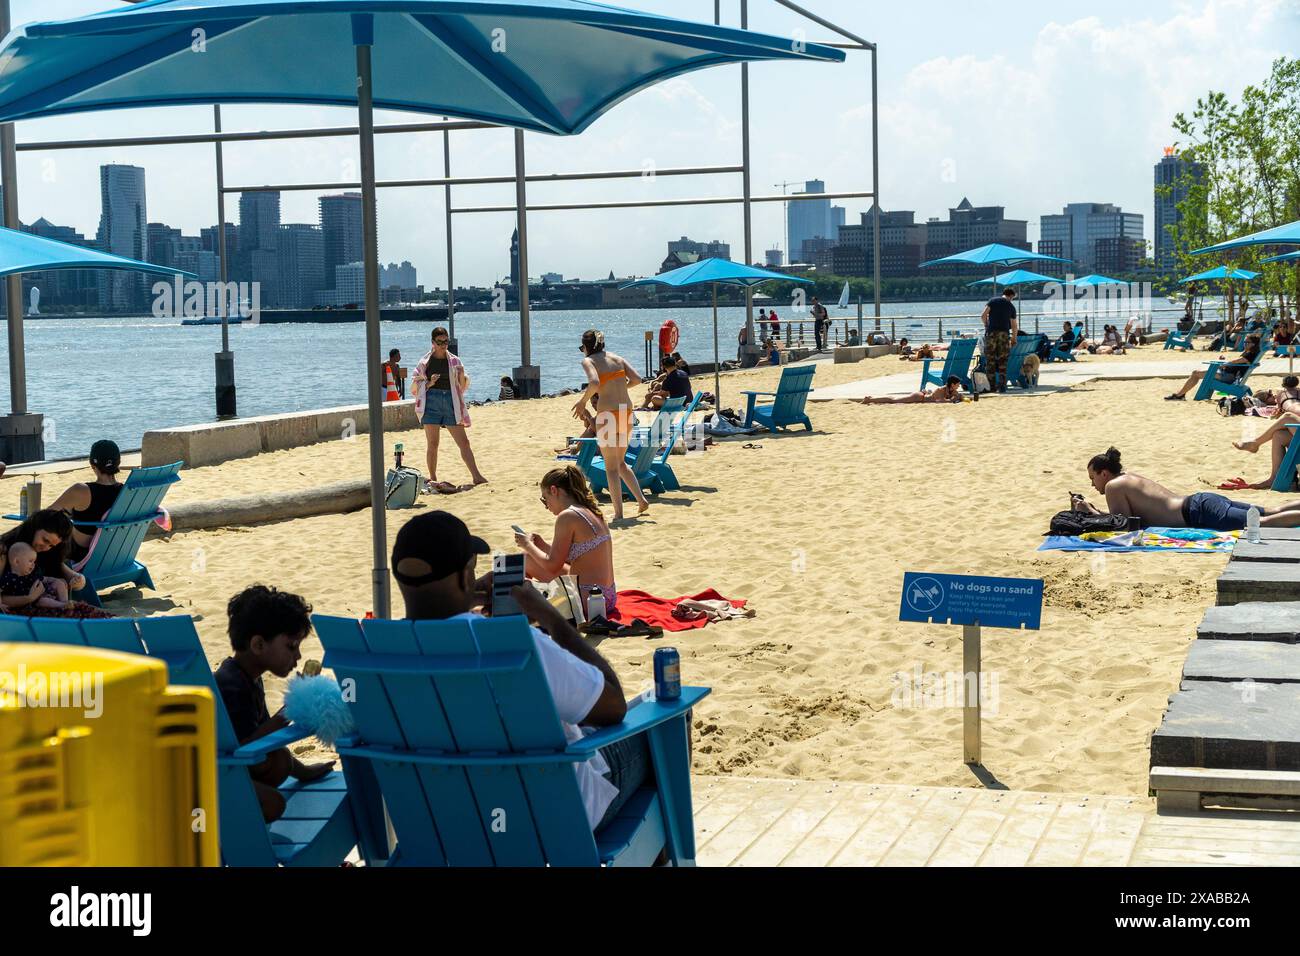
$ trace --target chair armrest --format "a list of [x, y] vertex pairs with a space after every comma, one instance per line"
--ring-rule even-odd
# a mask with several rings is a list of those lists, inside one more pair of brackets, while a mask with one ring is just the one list
[[311, 736], [311, 731], [295, 725], [287, 727], [242, 745], [226, 757], [222, 762], [253, 765], [260, 763], [269, 753]]
[[572, 743], [566, 749], [569, 753], [590, 755], [600, 748], [644, 732], [667, 721], [684, 715], [687, 711], [711, 692], [711, 688], [701, 687], [682, 687], [682, 698], [669, 702], [641, 700], [629, 709], [622, 723], [603, 728]]
[[741, 394], [756, 396], [775, 396], [779, 393], [767, 391], [760, 391], [742, 390]]
[[76, 524], [90, 527], [103, 528], [107, 528], [127, 526], [149, 523], [162, 516], [163, 512], [160, 510], [149, 516], [141, 516], [134, 518], [109, 521], [84, 521], [78, 520]]

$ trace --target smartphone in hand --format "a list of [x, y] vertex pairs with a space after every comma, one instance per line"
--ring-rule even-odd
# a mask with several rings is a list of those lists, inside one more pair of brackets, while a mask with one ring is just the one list
[[524, 555], [520, 553], [495, 555], [493, 562], [493, 570], [491, 612], [493, 617], [523, 614], [511, 593], [511, 589], [524, 583]]

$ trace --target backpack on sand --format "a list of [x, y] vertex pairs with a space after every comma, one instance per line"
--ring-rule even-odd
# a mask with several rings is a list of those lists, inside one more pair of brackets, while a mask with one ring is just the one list
[[1049, 535], [1076, 536], [1090, 532], [1122, 532], [1128, 529], [1129, 516], [1116, 513], [1098, 514], [1070, 510], [1057, 513], [1051, 520]]
[[389, 470], [386, 477], [385, 504], [388, 510], [403, 509], [413, 507], [418, 496], [422, 475], [417, 469], [404, 467]]

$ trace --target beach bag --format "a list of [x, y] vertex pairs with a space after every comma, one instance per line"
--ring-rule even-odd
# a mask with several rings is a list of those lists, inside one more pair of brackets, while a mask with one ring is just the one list
[[989, 380], [987, 376], [984, 372], [974, 372], [971, 377], [975, 393], [986, 393], [991, 391]]
[[1062, 536], [1076, 536], [1090, 532], [1122, 532], [1128, 530], [1129, 516], [1115, 513], [1103, 514], [1095, 514], [1071, 510], [1056, 513], [1051, 520], [1048, 534]]
[[417, 498], [422, 477], [418, 470], [404, 466], [397, 469], [390, 469], [386, 476], [385, 505], [388, 511], [413, 507]]
[[542, 587], [548, 601], [560, 614], [565, 620], [577, 626], [581, 625], [585, 620], [585, 611], [576, 575], [561, 575]]

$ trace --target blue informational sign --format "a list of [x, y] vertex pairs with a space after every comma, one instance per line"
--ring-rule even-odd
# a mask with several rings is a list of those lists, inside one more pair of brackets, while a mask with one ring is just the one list
[[1043, 580], [959, 575], [918, 572], [904, 572], [899, 621], [958, 624], [977, 624], [990, 627], [1039, 629], [1042, 603]]

